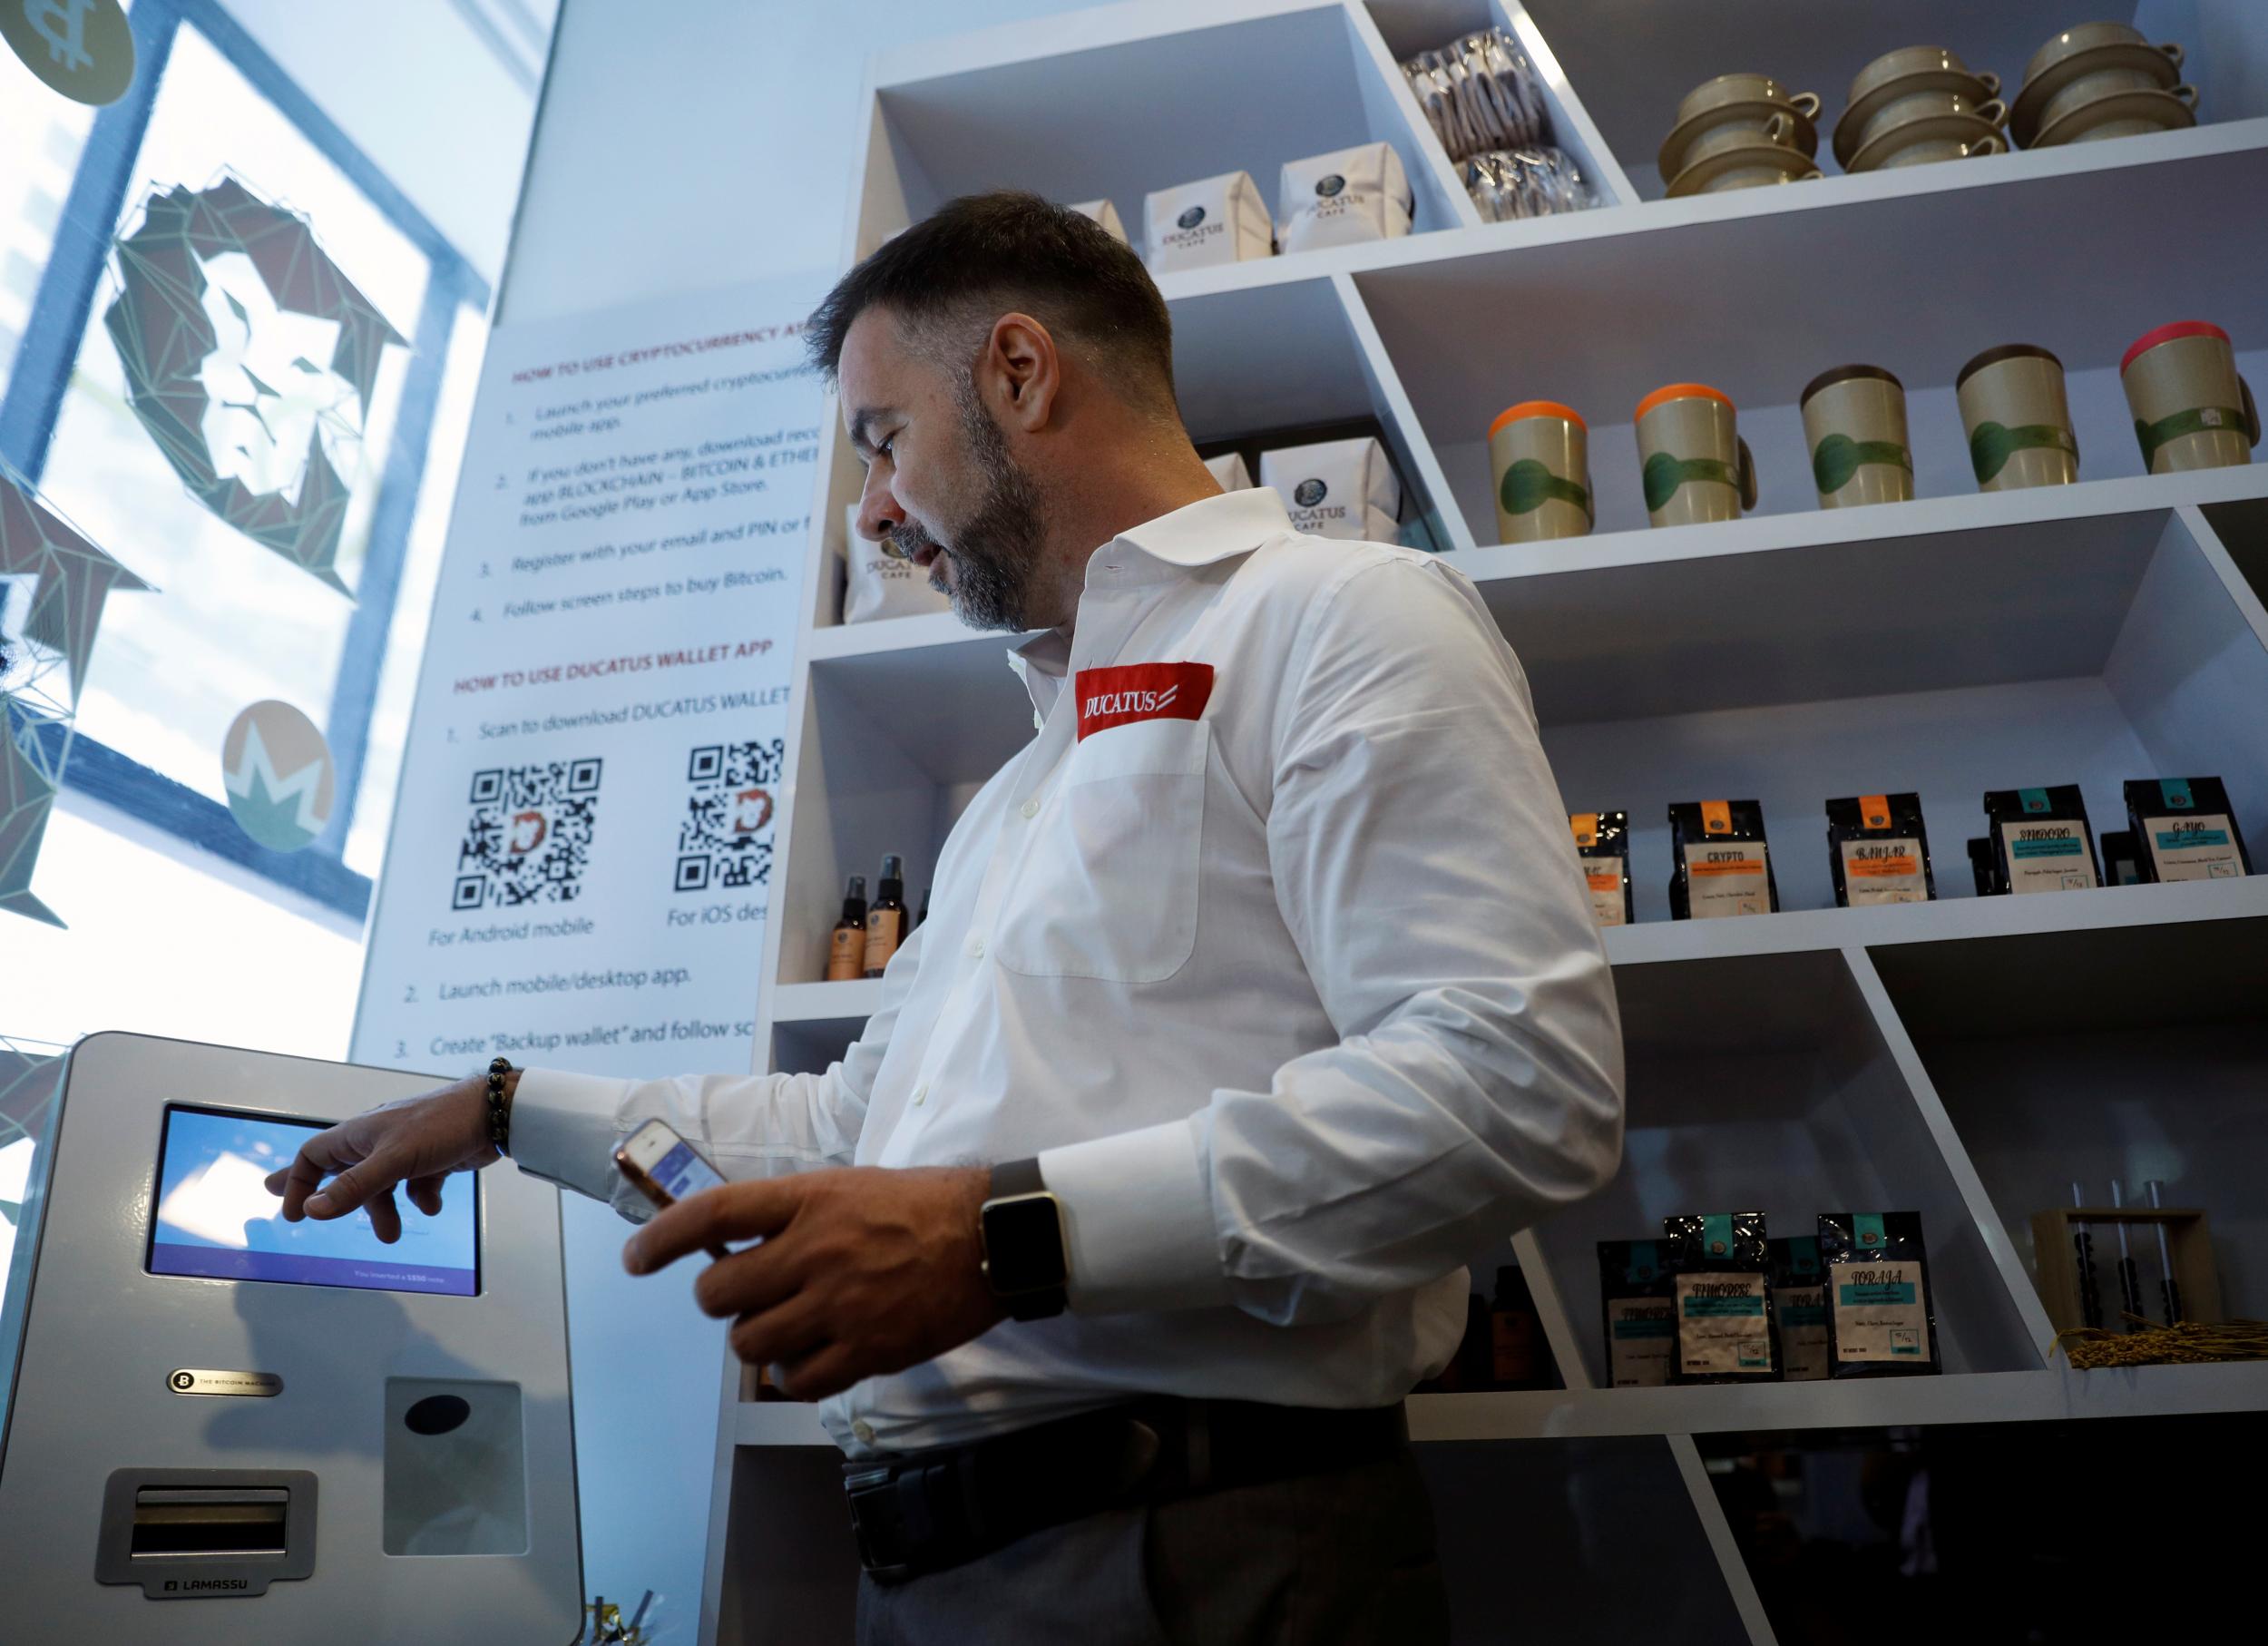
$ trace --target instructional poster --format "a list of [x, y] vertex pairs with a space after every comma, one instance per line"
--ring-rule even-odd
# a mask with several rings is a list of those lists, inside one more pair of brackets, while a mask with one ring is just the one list
[[461, 1074], [502, 1053], [516, 1063], [625, 1075], [748, 1068], [769, 898], [797, 603], [824, 397], [799, 337], [810, 281], [758, 285], [496, 332], [490, 342], [436, 599], [369, 943], [351, 1057], [368, 1063]]

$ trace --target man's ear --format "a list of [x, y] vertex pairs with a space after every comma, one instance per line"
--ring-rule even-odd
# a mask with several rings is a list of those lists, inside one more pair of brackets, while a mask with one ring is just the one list
[[998, 318], [991, 331], [979, 371], [996, 415], [1005, 425], [1031, 433], [1046, 426], [1054, 416], [1062, 386], [1062, 358], [1053, 337], [1041, 322], [1026, 313], [1012, 312]]

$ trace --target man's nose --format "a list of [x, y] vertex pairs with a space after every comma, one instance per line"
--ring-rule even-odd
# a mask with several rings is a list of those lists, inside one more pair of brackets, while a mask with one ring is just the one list
[[862, 496], [856, 528], [862, 537], [874, 542], [882, 541], [892, 528], [904, 524], [908, 518], [885, 483], [870, 480]]

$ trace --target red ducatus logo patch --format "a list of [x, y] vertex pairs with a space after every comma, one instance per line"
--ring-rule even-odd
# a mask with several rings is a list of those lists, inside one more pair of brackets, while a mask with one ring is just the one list
[[1086, 670], [1077, 673], [1075, 685], [1078, 695], [1078, 738], [1082, 740], [1092, 733], [1139, 720], [1166, 718], [1195, 720], [1200, 717], [1214, 686], [1215, 671], [1213, 665], [1184, 662], [1140, 664]]

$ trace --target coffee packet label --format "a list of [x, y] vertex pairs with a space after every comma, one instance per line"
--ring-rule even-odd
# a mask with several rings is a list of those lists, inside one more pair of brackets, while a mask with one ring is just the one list
[[1590, 901], [1596, 923], [1601, 927], [1624, 926], [1626, 922], [1625, 861], [1621, 857], [1585, 857], [1584, 866]]
[[2146, 816], [2142, 818], [2144, 836], [2159, 882], [2241, 877], [2244, 873], [2232, 818], [2224, 813], [2186, 814]]
[[1273, 487], [1281, 495], [1295, 531], [1336, 539], [1394, 543], [1401, 501], [1401, 485], [1383, 446], [1376, 438], [1360, 437], [1281, 448], [1261, 454], [1260, 485]]
[[1999, 824], [2009, 876], [2009, 892], [2020, 894], [2093, 888], [2097, 883], [2083, 823], [2066, 819], [2010, 819]]
[[1928, 1357], [1929, 1326], [1923, 1268], [1920, 1261], [1882, 1261], [1838, 1264], [1831, 1269], [1835, 1357], [1843, 1361], [1924, 1362]]
[[1617, 1387], [1651, 1387], [1667, 1385], [1677, 1333], [1673, 1302], [1664, 1298], [1608, 1298], [1605, 1305], [1608, 1334], [1610, 1386]]
[[950, 598], [931, 586], [926, 572], [899, 555], [885, 543], [875, 543], [860, 536], [855, 526], [859, 510], [855, 504], [846, 510], [845, 554], [846, 574], [842, 621], [846, 624], [952, 610]]
[[1288, 162], [1282, 168], [1279, 187], [1277, 239], [1284, 253], [1400, 237], [1411, 231], [1413, 202], [1406, 173], [1398, 152], [1387, 142], [1375, 142]]
[[1765, 842], [1723, 840], [1690, 844], [1686, 848], [1689, 918], [1704, 918], [1765, 914], [1771, 911], [1766, 872], [1768, 849]]
[[1838, 842], [1844, 875], [1847, 902], [1851, 906], [1928, 901], [1929, 894], [1921, 841], [1910, 838], [1847, 838]]
[[1225, 491], [1237, 491], [1254, 487], [1250, 473], [1241, 455], [1234, 451], [1205, 460], [1205, 466]]
[[1148, 263], [1153, 274], [1269, 257], [1274, 251], [1272, 225], [1264, 201], [1250, 174], [1240, 171], [1149, 193], [1145, 200]]
[[1820, 1380], [1830, 1376], [1830, 1351], [1824, 1288], [1813, 1285], [1776, 1288], [1772, 1291], [1774, 1308], [1779, 1330], [1784, 1380]]
[[1683, 1375], [1773, 1375], [1774, 1368], [1766, 1305], [1766, 1278], [1765, 1274], [1701, 1270], [1675, 1276], [1678, 1367]]
[[1129, 243], [1129, 238], [1113, 203], [1108, 198], [1071, 204], [1068, 209], [1093, 220], [1112, 237], [1122, 243]]

